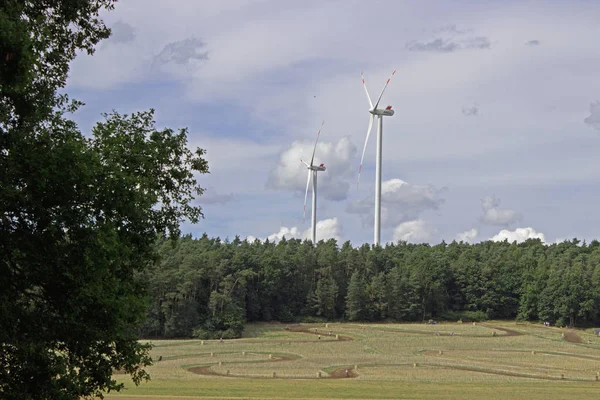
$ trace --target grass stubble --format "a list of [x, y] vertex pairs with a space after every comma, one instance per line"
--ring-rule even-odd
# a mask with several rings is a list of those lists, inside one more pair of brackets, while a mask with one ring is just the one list
[[[121, 393], [105, 395], [107, 399], [135, 400], [148, 399], [162, 400], [179, 399], [376, 399], [391, 398], [414, 399], [492, 399], [525, 398], [529, 400], [568, 397], [580, 399], [597, 399], [600, 394], [600, 383], [596, 380], [600, 370], [600, 339], [587, 330], [575, 331], [539, 325], [500, 321], [486, 323], [405, 324], [372, 324], [340, 323], [291, 325], [262, 323], [249, 325], [242, 339], [224, 341], [174, 340], [155, 340], [152, 354], [155, 364], [147, 369], [153, 379], [136, 387], [125, 375], [116, 377], [127, 385]], [[565, 341], [565, 336], [570, 339], [578, 337], [581, 343]]]

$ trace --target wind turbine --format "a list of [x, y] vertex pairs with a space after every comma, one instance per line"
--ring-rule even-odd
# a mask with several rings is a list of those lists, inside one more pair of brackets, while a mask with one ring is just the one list
[[316, 244], [316, 218], [317, 196], [317, 173], [320, 171], [325, 171], [326, 169], [323, 163], [318, 166], [313, 165], [316, 148], [321, 131], [325, 121], [323, 121], [318, 131], [316, 140], [311, 159], [310, 164], [301, 159], [301, 162], [307, 167], [308, 171], [308, 175], [307, 182], [304, 205], [304, 219], [306, 215], [306, 211], [307, 197], [311, 179], [311, 175], [312, 177], [313, 184], [312, 191], [312, 225], [311, 223], [312, 234], [311, 236], [313, 244]]
[[366, 86], [363, 73], [361, 72], [362, 83], [370, 105], [369, 113], [370, 113], [368, 129], [360, 164], [357, 185], [357, 189], [360, 179], [360, 174], [362, 170], [363, 162], [365, 153], [375, 115], [378, 117], [377, 144], [376, 163], [376, 179], [375, 202], [374, 242], [375, 245], [379, 245], [380, 241], [381, 204], [381, 186], [382, 154], [382, 142], [383, 116], [393, 116], [394, 112], [390, 104], [384, 109], [377, 108], [384, 92], [396, 71], [394, 70], [386, 82], [374, 106]]

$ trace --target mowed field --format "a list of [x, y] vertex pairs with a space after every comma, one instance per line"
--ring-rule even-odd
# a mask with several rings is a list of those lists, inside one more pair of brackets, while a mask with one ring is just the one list
[[600, 338], [593, 335], [592, 330], [573, 330], [494, 320], [486, 323], [409, 324], [361, 324], [343, 323], [286, 325], [282, 324], [250, 324], [242, 339], [218, 341], [182, 340], [155, 340], [152, 354], [155, 364], [147, 369], [153, 379], [136, 387], [125, 374], [116, 376], [126, 384], [126, 389], [117, 394], [108, 394], [106, 398], [128, 400], [155, 399], [241, 399], [248, 398], [283, 399], [380, 399], [384, 398], [481, 399], [504, 399], [515, 398], [538, 399], [563, 398], [600, 399]]

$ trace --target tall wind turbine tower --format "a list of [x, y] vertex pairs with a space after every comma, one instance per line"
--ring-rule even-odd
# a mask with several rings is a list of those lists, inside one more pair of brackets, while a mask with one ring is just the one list
[[370, 105], [369, 114], [370, 112], [369, 123], [367, 133], [360, 164], [358, 178], [357, 187], [360, 180], [360, 174], [362, 170], [363, 162], [365, 153], [371, 130], [375, 115], [378, 119], [377, 140], [376, 167], [376, 179], [375, 202], [374, 237], [374, 245], [380, 245], [381, 217], [381, 188], [382, 166], [382, 142], [383, 120], [383, 116], [393, 116], [394, 112], [390, 104], [384, 109], [379, 109], [378, 106], [383, 94], [396, 71], [394, 70], [386, 82], [374, 106], [366, 86], [364, 76], [361, 71], [362, 83]]
[[301, 159], [301, 162], [307, 167], [308, 171], [307, 183], [305, 195], [304, 208], [304, 219], [306, 216], [306, 211], [307, 197], [310, 184], [312, 176], [313, 187], [312, 188], [312, 214], [311, 235], [312, 243], [316, 245], [316, 220], [317, 198], [317, 173], [320, 171], [325, 171], [326, 167], [322, 164], [316, 166], [312, 163], [314, 163], [314, 159], [316, 148], [321, 131], [322, 128], [325, 121], [323, 121], [319, 130], [317, 134], [317, 138], [314, 147], [310, 164], [307, 163]]

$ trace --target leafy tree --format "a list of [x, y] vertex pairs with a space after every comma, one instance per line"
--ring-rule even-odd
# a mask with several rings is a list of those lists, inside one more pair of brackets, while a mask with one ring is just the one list
[[129, 115], [110, 114], [94, 128], [92, 138], [88, 140], [66, 116], [81, 105], [56, 92], [65, 85], [69, 64], [79, 49], [93, 53], [95, 45], [111, 33], [98, 17], [99, 10], [113, 8], [113, 0], [53, 0], [35, 1], [9, 0], [0, 4], [0, 396], [13, 399], [78, 399], [121, 388], [112, 377], [113, 369], [122, 369], [131, 374], [136, 384], [148, 376], [142, 367], [149, 364], [148, 347], [137, 342], [138, 327], [147, 309], [144, 269], [154, 260], [156, 238], [161, 234], [177, 236], [179, 223], [186, 218], [197, 222], [202, 210], [191, 203], [194, 195], [202, 194], [192, 171], [208, 172], [201, 149], [194, 153], [187, 150], [187, 131], [157, 130], [154, 126], [153, 111]]

